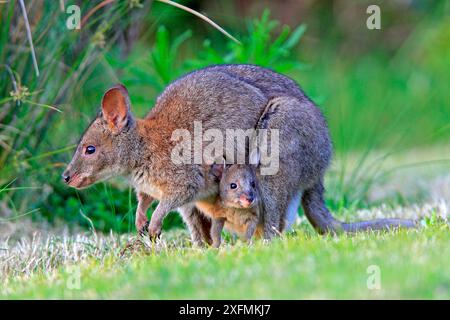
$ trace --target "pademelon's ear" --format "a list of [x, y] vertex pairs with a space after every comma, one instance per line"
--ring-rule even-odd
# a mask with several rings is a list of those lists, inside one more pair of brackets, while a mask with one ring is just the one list
[[[226, 160], [223, 158], [216, 160], [216, 163], [212, 164], [211, 167], [211, 171], [214, 176], [219, 180], [221, 180], [225, 173], [226, 169]], [[217, 163], [218, 162], [220, 163]]]
[[104, 119], [107, 123], [109, 128], [114, 134], [118, 134], [127, 124], [131, 115], [131, 110], [130, 112], [131, 105], [127, 89], [123, 85], [119, 84], [112, 87], [106, 91], [102, 99], [101, 108], [102, 106], [102, 114]]
[[211, 167], [211, 171], [213, 175], [214, 176], [219, 180], [221, 180], [224, 172], [224, 166], [221, 164], [212, 164]]

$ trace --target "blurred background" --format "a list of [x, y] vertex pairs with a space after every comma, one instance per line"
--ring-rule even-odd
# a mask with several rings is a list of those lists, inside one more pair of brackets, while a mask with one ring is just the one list
[[[125, 182], [119, 179], [80, 191], [68, 188], [61, 182], [60, 174], [68, 162], [83, 131], [96, 114], [104, 91], [117, 82], [125, 83], [130, 93], [134, 113], [141, 117], [146, 114], [166, 85], [184, 73], [208, 65], [222, 63], [252, 63], [268, 67], [292, 77], [320, 107], [328, 119], [335, 148], [335, 161], [327, 177], [327, 203], [336, 214], [348, 207], [363, 208], [387, 202], [391, 205], [421, 202], [420, 192], [409, 197], [397, 191], [378, 198], [373, 196], [376, 181], [386, 174], [383, 164], [392, 156], [403, 154], [405, 159], [414, 164], [415, 150], [421, 150], [421, 163], [442, 161], [446, 173], [449, 164], [440, 158], [440, 150], [448, 150], [450, 131], [450, 3], [446, 1], [392, 0], [388, 1], [302, 0], [265, 1], [261, 0], [198, 0], [178, 2], [206, 15], [242, 42], [240, 46], [194, 15], [157, 1], [58, 1], [24, 0], [39, 74], [35, 70], [25, 16], [18, 0], [0, 1], [0, 236], [18, 237], [36, 230], [67, 228], [74, 231], [92, 228], [102, 232], [132, 232], [134, 228], [135, 195]], [[66, 11], [71, 3], [81, 7], [82, 26], [81, 30], [69, 30], [65, 24], [70, 15]], [[368, 30], [366, 7], [375, 3], [381, 8], [381, 30]], [[172, 213], [165, 222], [165, 228], [181, 227], [181, 219]], [[389, 169], [407, 166], [401, 163]]]

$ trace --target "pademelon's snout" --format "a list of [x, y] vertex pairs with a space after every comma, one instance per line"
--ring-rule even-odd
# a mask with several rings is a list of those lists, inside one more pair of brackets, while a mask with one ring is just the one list
[[65, 183], [69, 185], [74, 175], [71, 169], [71, 168], [70, 164], [64, 171], [61, 175], [62, 178]]
[[251, 207], [255, 204], [255, 200], [256, 198], [254, 193], [252, 192], [248, 192], [250, 193], [243, 194], [240, 196], [239, 201], [242, 207], [246, 208], [250, 208]]
[[68, 171], [67, 170], [63, 172], [61, 176], [62, 178], [65, 182], [65, 183], [69, 183], [70, 179], [70, 175]]
[[78, 172], [75, 171], [69, 168], [67, 168], [62, 174], [61, 176], [63, 180], [68, 186], [73, 187], [79, 189], [85, 188], [91, 185], [96, 182], [95, 178], [85, 174]]

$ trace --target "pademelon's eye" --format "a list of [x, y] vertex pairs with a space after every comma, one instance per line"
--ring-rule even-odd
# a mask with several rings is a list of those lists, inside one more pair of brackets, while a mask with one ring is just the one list
[[91, 154], [95, 153], [96, 150], [94, 146], [90, 145], [86, 147], [86, 149], [85, 153], [87, 154]]
[[230, 186], [231, 189], [236, 189], [237, 188], [237, 184], [235, 183], [231, 183]]

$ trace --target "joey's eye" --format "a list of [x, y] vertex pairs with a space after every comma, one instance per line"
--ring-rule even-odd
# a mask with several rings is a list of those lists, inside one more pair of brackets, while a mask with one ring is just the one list
[[231, 189], [236, 189], [237, 187], [236, 183], [231, 183], [230, 186]]
[[256, 187], [255, 182], [256, 181], [252, 181], [251, 183], [251, 187], [254, 188]]
[[91, 154], [95, 153], [96, 150], [94, 146], [90, 145], [86, 147], [86, 149], [85, 153], [87, 154]]

